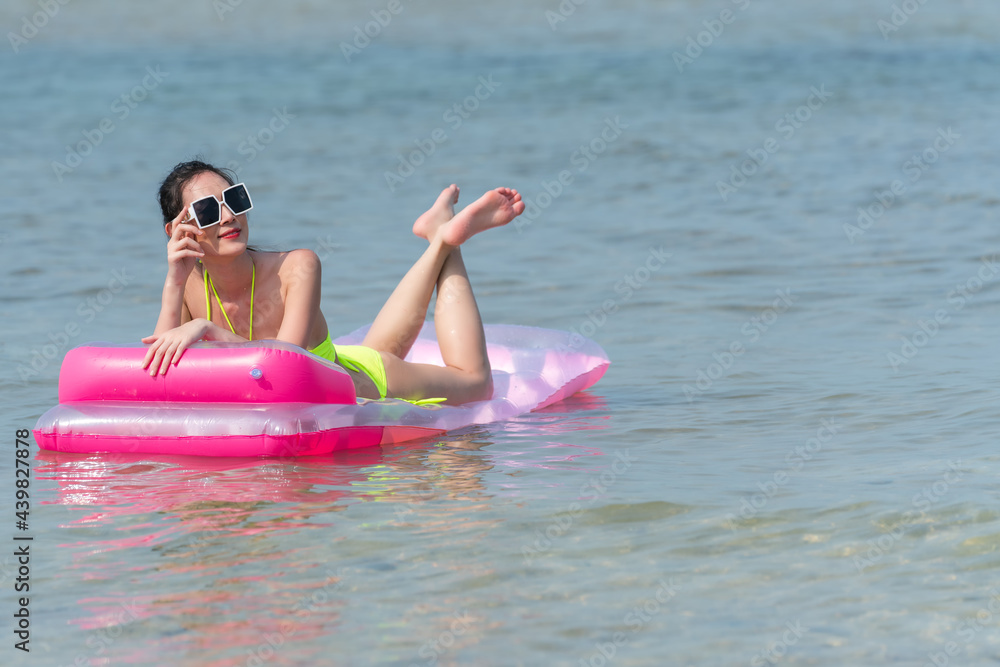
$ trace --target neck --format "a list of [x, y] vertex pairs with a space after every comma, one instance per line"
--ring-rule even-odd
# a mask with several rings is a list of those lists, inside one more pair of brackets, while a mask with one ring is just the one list
[[207, 257], [202, 258], [202, 264], [205, 270], [211, 277], [211, 281], [220, 297], [229, 300], [237, 298], [241, 294], [250, 290], [254, 264], [251, 252], [248, 250], [235, 257], [224, 258], [216, 257], [211, 258]]

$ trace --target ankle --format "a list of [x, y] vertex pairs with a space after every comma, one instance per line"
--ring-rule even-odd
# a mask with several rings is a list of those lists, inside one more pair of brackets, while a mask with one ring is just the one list
[[460, 246], [451, 245], [444, 241], [444, 232], [440, 227], [431, 239], [429, 239], [429, 245], [431, 249], [445, 254], [446, 255], [457, 249]]

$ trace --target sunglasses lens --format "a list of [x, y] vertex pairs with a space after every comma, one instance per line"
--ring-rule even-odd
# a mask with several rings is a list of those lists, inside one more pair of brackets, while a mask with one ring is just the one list
[[239, 184], [227, 189], [224, 193], [224, 198], [226, 205], [230, 208], [234, 215], [239, 215], [251, 209], [252, 205], [247, 189], [244, 185]]
[[192, 205], [197, 223], [200, 228], [204, 228], [216, 224], [220, 222], [220, 209], [219, 202], [213, 197], [207, 197], [192, 203]]

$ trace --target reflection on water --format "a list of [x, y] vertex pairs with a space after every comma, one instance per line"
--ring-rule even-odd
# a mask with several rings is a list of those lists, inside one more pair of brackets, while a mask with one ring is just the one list
[[[285, 642], [309, 643], [343, 624], [351, 595], [343, 580], [392, 571], [411, 556], [411, 540], [447, 541], [452, 550], [472, 546], [504, 519], [490, 504], [498, 486], [483, 479], [488, 475], [515, 476], [527, 468], [540, 468], [603, 454], [600, 450], [558, 442], [559, 436], [606, 427], [602, 400], [585, 393], [505, 425], [512, 442], [526, 433], [547, 441], [531, 453], [514, 447], [497, 450], [487, 427], [474, 427], [442, 440], [341, 452], [327, 456], [286, 459], [247, 459], [125, 454], [87, 455], [41, 451], [36, 465], [38, 479], [56, 481], [58, 491], [48, 504], [61, 506], [66, 540], [60, 547], [74, 554], [70, 568], [83, 593], [75, 602], [83, 613], [74, 617], [74, 625], [90, 634], [90, 646], [97, 646], [123, 627], [147, 623], [183, 650], [214, 656], [210, 665], [244, 664], [236, 654], [247, 647], [278, 657]], [[363, 533], [372, 527], [362, 514], [379, 524], [365, 537], [348, 535], [338, 523], [349, 508]], [[391, 512], [365, 513], [368, 504], [395, 504]], [[496, 576], [487, 568], [469, 563], [479, 576]], [[124, 660], [130, 651], [119, 646], [115, 654]]]

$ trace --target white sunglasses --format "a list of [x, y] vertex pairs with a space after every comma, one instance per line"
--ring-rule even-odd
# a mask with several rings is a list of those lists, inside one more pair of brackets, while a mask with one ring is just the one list
[[222, 194], [222, 201], [211, 195], [196, 200], [189, 205], [190, 218], [194, 220], [201, 230], [221, 223], [221, 207], [224, 203], [235, 216], [248, 212], [253, 206], [247, 190], [243, 182], [226, 188]]

